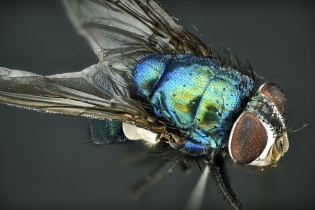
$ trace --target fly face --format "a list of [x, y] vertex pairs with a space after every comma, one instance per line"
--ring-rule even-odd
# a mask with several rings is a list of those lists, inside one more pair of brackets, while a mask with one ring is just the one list
[[251, 98], [246, 107], [234, 124], [229, 139], [229, 152], [232, 159], [239, 164], [261, 166], [275, 166], [280, 157], [288, 150], [289, 145], [286, 128], [283, 116], [286, 108], [286, 98], [282, 89], [277, 85], [273, 83], [266, 83], [261, 85], [255, 95]]

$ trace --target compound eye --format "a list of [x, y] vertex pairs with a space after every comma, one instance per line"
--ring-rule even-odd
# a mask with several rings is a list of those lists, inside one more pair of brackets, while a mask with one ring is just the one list
[[268, 139], [268, 135], [266, 129], [256, 116], [249, 112], [247, 112], [238, 119], [235, 123], [231, 132], [229, 142], [229, 148], [230, 154], [233, 160], [238, 163], [243, 164], [248, 164], [252, 162], [258, 158], [264, 150], [267, 144]]
[[277, 109], [282, 116], [285, 111], [286, 107], [286, 97], [284, 92], [280, 87], [280, 86], [274, 83], [267, 83], [261, 86], [261, 93], [271, 100], [272, 101], [273, 101], [277, 108]]

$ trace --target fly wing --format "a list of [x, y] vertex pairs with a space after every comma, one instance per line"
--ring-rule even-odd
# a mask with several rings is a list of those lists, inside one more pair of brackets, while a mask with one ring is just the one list
[[60, 74], [51, 76], [43, 76], [19, 70], [12, 70], [4, 68], [0, 68], [0, 102], [6, 104], [44, 112], [61, 114], [79, 117], [84, 117], [100, 119], [116, 119], [128, 121], [130, 116], [144, 116], [148, 114], [139, 103], [129, 98], [128, 85], [130, 84], [118, 73], [102, 63], [88, 67], [88, 68], [80, 72]]
[[116, 119], [124, 121], [135, 121], [134, 117], [143, 117], [147, 120], [141, 121], [144, 125], [150, 117], [150, 122], [154, 122], [154, 116], [143, 109], [145, 102], [136, 100], [136, 96], [133, 87], [132, 71], [137, 61], [149, 54], [163, 52], [178, 54], [185, 53], [202, 56], [206, 56], [208, 52], [206, 47], [200, 40], [190, 33], [158, 3], [152, 0], [70, 0], [63, 1], [69, 15], [76, 28], [89, 42], [100, 60], [100, 63], [87, 68], [80, 72], [62, 74], [50, 76], [42, 76], [23, 71], [0, 68], [0, 103], [12, 105], [41, 111], [81, 117], [104, 119]]
[[157, 2], [153, 0], [62, 0], [65, 6], [69, 16], [78, 32], [87, 39], [94, 51], [101, 61], [105, 59], [108, 53], [116, 52], [125, 53], [135, 51], [165, 52], [178, 54], [183, 53], [199, 56], [208, 56], [209, 52], [207, 47], [196, 37], [186, 29], [164, 8]]

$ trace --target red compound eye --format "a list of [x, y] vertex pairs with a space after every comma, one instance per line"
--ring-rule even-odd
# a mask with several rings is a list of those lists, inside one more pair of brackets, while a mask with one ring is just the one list
[[264, 150], [267, 144], [268, 136], [267, 132], [265, 128], [256, 116], [248, 112], [241, 116], [237, 123], [233, 129], [230, 138], [230, 150], [231, 156], [236, 163], [244, 164], [248, 164], [252, 162], [259, 157]]
[[265, 83], [261, 88], [261, 90], [262, 94], [269, 98], [272, 102], [273, 101], [277, 108], [277, 109], [282, 116], [285, 111], [286, 107], [286, 98], [285, 94], [278, 84], [270, 83]]

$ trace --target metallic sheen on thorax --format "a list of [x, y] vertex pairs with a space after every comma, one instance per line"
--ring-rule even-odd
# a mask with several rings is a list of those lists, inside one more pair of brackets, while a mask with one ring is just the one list
[[138, 62], [134, 69], [134, 81], [136, 92], [143, 97], [150, 101], [156, 115], [163, 118], [186, 133], [185, 146], [181, 149], [186, 153], [193, 156], [205, 154], [211, 148], [221, 148], [226, 147], [230, 129], [242, 108], [244, 99], [249, 96], [250, 91], [253, 89], [253, 82], [250, 78], [231, 68], [222, 67], [218, 62], [212, 59], [208, 58], [195, 57], [187, 54], [180, 54], [175, 56], [167, 54], [155, 54], [146, 57]]

